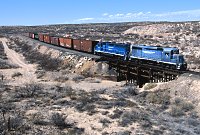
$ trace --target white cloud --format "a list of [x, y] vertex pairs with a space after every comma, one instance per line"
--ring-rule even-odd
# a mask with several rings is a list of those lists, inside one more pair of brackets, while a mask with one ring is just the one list
[[113, 16], [114, 15], [109, 15], [109, 18], [112, 18]]
[[124, 14], [117, 14], [114, 16], [119, 17], [124, 16]]
[[76, 20], [78, 21], [85, 21], [94, 20], [94, 18], [82, 18], [80, 19]]
[[106, 13], [103, 13], [102, 16], [108, 16], [110, 14]]
[[136, 12], [130, 13], [132, 12], [126, 13], [118, 13], [114, 14], [104, 13], [100, 16], [95, 18], [86, 18], [78, 19], [72, 22], [73, 23], [94, 23], [111, 22], [129, 22], [146, 21], [200, 21], [200, 9], [196, 9], [198, 10], [191, 10], [181, 11], [171, 12], [157, 13], [153, 13], [149, 11], [150, 12]]

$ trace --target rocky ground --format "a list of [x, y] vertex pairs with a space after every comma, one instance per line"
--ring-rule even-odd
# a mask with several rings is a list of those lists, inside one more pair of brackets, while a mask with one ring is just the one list
[[[66, 30], [69, 30], [69, 26], [63, 25], [55, 26], [29, 27], [19, 27], [15, 29], [12, 27], [0, 27], [1, 33], [16, 33], [8, 38], [0, 37], [0, 124], [0, 134], [75, 134], [98, 135], [117, 134], [115, 135], [153, 134], [157, 135], [162, 134], [172, 135], [177, 134], [193, 135], [200, 134], [200, 92], [199, 88], [200, 84], [200, 78], [199, 74], [184, 74], [174, 81], [163, 83], [151, 83], [147, 84], [142, 88], [123, 82], [117, 82], [106, 79], [113, 78], [116, 72], [108, 69], [108, 64], [93, 61], [89, 58], [80, 56], [66, 52], [60, 51], [40, 45], [32, 40], [28, 40], [17, 33], [25, 32], [30, 30], [34, 31], [40, 29], [45, 32], [51, 32], [55, 27], [58, 34], [64, 34]], [[76, 28], [76, 33], [69, 33], [75, 36], [80, 36], [85, 31], [90, 28], [85, 36], [96, 39], [102, 38], [104, 34], [102, 32], [106, 27], [105, 35], [111, 35], [107, 40], [113, 40], [117, 38], [120, 41], [127, 41], [135, 43], [141, 43], [168, 46], [177, 46], [186, 57], [191, 70], [199, 71], [199, 43], [199, 22], [171, 23], [134, 23], [79, 25], [71, 27], [71, 32]], [[99, 35], [95, 37], [89, 35], [91, 33]]]

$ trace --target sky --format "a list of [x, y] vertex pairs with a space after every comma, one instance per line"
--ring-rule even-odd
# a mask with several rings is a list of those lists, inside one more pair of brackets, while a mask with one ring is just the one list
[[1, 0], [0, 13], [0, 26], [27, 25], [25, 26], [34, 25], [59, 24], [70, 24], [93, 23], [103, 23], [126, 22], [156, 21], [200, 21], [200, 0]]

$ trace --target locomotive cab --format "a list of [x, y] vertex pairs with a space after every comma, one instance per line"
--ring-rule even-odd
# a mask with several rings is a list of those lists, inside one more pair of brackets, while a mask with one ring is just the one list
[[179, 49], [177, 48], [170, 48], [166, 47], [168, 48], [164, 48], [163, 55], [163, 61], [171, 64], [172, 67], [174, 67], [175, 65], [176, 69], [181, 70], [186, 70], [187, 68], [187, 64], [184, 59], [183, 55], [179, 54]]
[[102, 42], [99, 42], [94, 48], [94, 54], [99, 55], [99, 52], [102, 51]]
[[178, 63], [177, 68], [177, 69], [184, 70], [188, 69], [187, 68], [187, 64], [184, 59], [183, 55], [179, 54], [178, 53], [177, 61], [177, 65]]
[[174, 53], [173, 53], [171, 62], [172, 61], [174, 63], [176, 63], [176, 68], [179, 70], [186, 70], [187, 68], [187, 64], [185, 60], [183, 55], [181, 54], [178, 53], [180, 52], [176, 52]]

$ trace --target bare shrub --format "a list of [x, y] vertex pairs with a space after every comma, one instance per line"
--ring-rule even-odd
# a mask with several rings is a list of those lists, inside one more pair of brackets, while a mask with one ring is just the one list
[[76, 75], [75, 78], [74, 76], [72, 80], [76, 82], [79, 82], [85, 79], [85, 77], [81, 75]]
[[34, 73], [36, 73], [37, 79], [38, 79], [42, 78], [45, 74], [46, 72], [43, 70], [38, 70]]
[[65, 122], [66, 116], [64, 116], [61, 114], [57, 113], [53, 113], [51, 117], [51, 121], [52, 121], [54, 125], [60, 128], [69, 128], [73, 126], [74, 125]]
[[12, 78], [18, 77], [23, 75], [21, 74], [23, 73], [18, 72], [14, 72], [16, 73], [12, 74]]
[[67, 77], [69, 76], [63, 75], [59, 76], [58, 76], [53, 80], [60, 82], [64, 82], [70, 79]]
[[22, 117], [18, 115], [12, 115], [3, 113], [1, 117], [0, 118], [0, 123], [1, 121], [0, 128], [0, 133], [3, 134], [8, 134], [9, 132], [12, 133], [14, 131], [18, 131], [23, 128], [24, 124], [24, 122], [23, 117]]
[[50, 123], [44, 120], [45, 119], [41, 113], [37, 113], [35, 114], [34, 115], [32, 120], [35, 125], [47, 125]]
[[150, 103], [156, 104], [169, 105], [170, 103], [170, 99], [169, 90], [158, 90], [160, 91], [150, 92], [148, 93], [146, 97], [146, 100]]
[[109, 127], [107, 126], [112, 122], [105, 118], [104, 119], [100, 119], [100, 121], [98, 122], [103, 123], [101, 124], [105, 127]]
[[41, 85], [33, 83], [34, 84], [24, 84], [26, 85], [18, 89], [16, 94], [15, 97], [18, 98], [30, 98], [37, 95], [39, 93], [36, 93], [42, 89], [41, 86]]
[[147, 127], [151, 126], [151, 122], [150, 122], [148, 114], [145, 113], [140, 111], [133, 110], [131, 111], [122, 113], [124, 114], [122, 115], [120, 120], [119, 123], [120, 126], [124, 127], [129, 126], [127, 125], [134, 123], [132, 122], [137, 122], [142, 124], [142, 126], [146, 127], [147, 125]]
[[123, 111], [118, 109], [117, 109], [112, 112], [115, 114], [108, 116], [112, 119], [116, 119], [120, 118], [120, 117], [123, 113]]
[[192, 103], [182, 100], [184, 99], [179, 98], [175, 98], [173, 102], [172, 101], [172, 105], [170, 109], [170, 114], [175, 117], [184, 115], [186, 113], [184, 112], [192, 111], [194, 109], [194, 105]]
[[8, 118], [9, 122], [10, 125], [9, 126], [11, 130], [16, 130], [23, 126], [23, 122], [24, 124], [23, 119], [21, 116], [16, 115], [16, 116], [9, 117], [9, 120]]
[[0, 69], [6, 69], [13, 68], [17, 68], [19, 67], [13, 64], [10, 64], [10, 63], [4, 60], [0, 59]]
[[176, 98], [175, 97], [174, 102], [171, 102], [175, 104], [173, 105], [179, 106], [186, 112], [194, 109], [194, 106], [191, 102], [187, 101], [183, 100], [185, 99], [180, 98]]
[[68, 130], [68, 135], [80, 135], [84, 133], [85, 129], [83, 128], [73, 127], [73, 128]]

